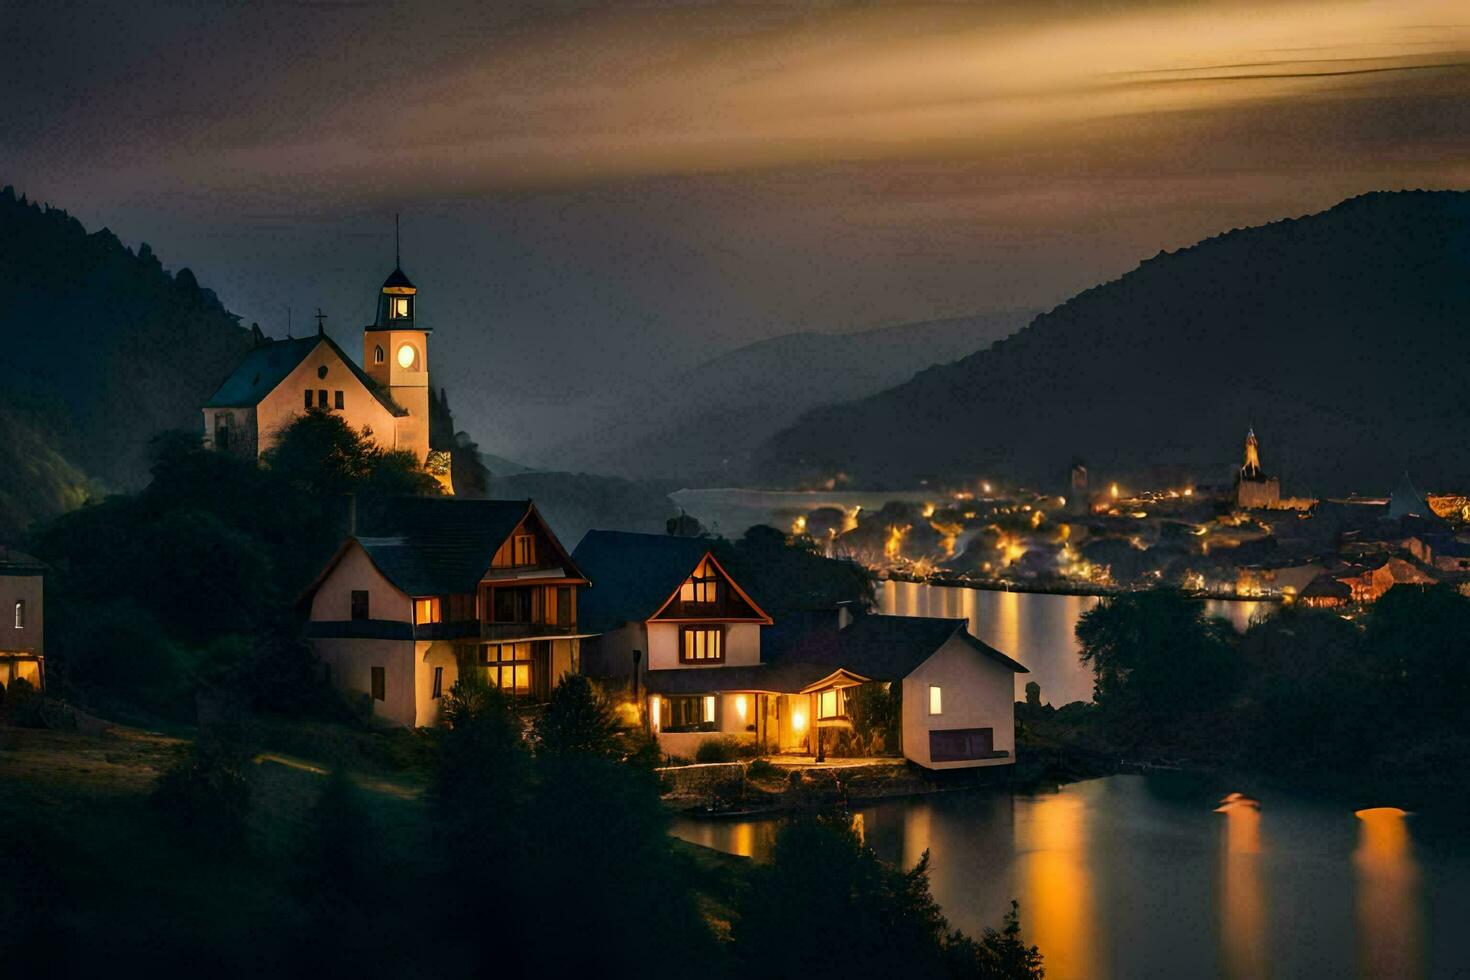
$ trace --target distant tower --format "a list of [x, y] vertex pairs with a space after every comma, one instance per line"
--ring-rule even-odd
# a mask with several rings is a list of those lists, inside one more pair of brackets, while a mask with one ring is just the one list
[[1255, 509], [1271, 509], [1280, 506], [1280, 483], [1278, 478], [1266, 476], [1261, 465], [1257, 440], [1251, 427], [1246, 437], [1244, 460], [1237, 477], [1236, 494], [1237, 507], [1244, 510]]
[[1087, 514], [1090, 509], [1090, 484], [1087, 466], [1082, 460], [1078, 459], [1073, 461], [1070, 474], [1070, 481], [1069, 494], [1067, 500], [1067, 510], [1074, 514]]
[[375, 322], [365, 327], [363, 363], [367, 373], [408, 416], [398, 419], [394, 447], [412, 452], [421, 466], [429, 456], [429, 376], [427, 360], [427, 340], [430, 329], [419, 325], [416, 319], [417, 288], [396, 264], [380, 289]]
[[1248, 431], [1245, 443], [1244, 463], [1241, 469], [1241, 477], [1249, 479], [1259, 478], [1262, 473], [1259, 455], [1258, 443], [1252, 427]]

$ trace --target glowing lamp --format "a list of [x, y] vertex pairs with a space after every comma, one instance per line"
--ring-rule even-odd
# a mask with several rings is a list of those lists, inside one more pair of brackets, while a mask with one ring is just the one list
[[794, 731], [799, 732], [804, 731], [807, 720], [805, 712], [796, 709], [792, 716], [792, 723]]
[[660, 698], [656, 697], [650, 697], [650, 726], [655, 732], [660, 728]]
[[742, 722], [746, 719], [748, 705], [746, 695], [738, 695], [735, 699], [735, 710]]

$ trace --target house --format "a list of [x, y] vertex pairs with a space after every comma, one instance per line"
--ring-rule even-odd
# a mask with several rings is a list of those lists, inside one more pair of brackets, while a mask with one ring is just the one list
[[301, 599], [309, 610], [306, 634], [332, 681], [342, 691], [368, 698], [375, 716], [392, 725], [427, 726], [437, 723], [441, 699], [465, 670], [482, 670], [487, 680], [520, 701], [544, 702], [561, 676], [580, 671], [579, 594], [589, 583], [530, 501], [470, 500], [442, 497], [396, 497], [360, 531], [351, 533]]
[[[421, 465], [430, 464], [429, 377], [427, 341], [431, 330], [416, 319], [417, 289], [400, 268], [395, 268], [380, 288], [375, 321], [364, 328], [363, 368], [358, 366], [320, 327], [314, 336], [276, 341], [257, 334], [256, 345], [202, 407], [206, 447], [255, 457], [269, 448], [279, 431], [308, 409], [336, 412], [355, 429], [368, 429], [383, 448], [408, 451]], [[447, 462], [436, 453], [430, 469], [443, 480], [447, 478]]]
[[0, 547], [0, 688], [8, 689], [16, 680], [25, 680], [38, 690], [44, 689], [44, 580], [45, 566], [35, 558], [20, 552]]
[[[701, 743], [715, 736], [752, 744], [766, 753], [819, 754], [840, 729], [853, 727], [846, 708], [850, 690], [866, 683], [900, 686], [903, 755], [930, 769], [1002, 765], [1014, 762], [1014, 674], [1027, 669], [968, 634], [965, 621], [883, 616], [850, 617], [832, 610], [821, 627], [803, 621], [777, 625], [716, 557], [705, 539], [591, 530], [572, 554], [577, 565], [598, 584], [585, 598], [583, 627], [593, 635], [584, 663], [585, 672], [624, 686], [665, 754], [692, 758]], [[778, 640], [770, 650], [763, 649], [763, 632]]]

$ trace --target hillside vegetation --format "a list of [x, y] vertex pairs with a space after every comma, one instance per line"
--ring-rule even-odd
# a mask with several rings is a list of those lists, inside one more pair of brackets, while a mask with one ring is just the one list
[[145, 243], [134, 253], [106, 228], [91, 234], [64, 210], [33, 204], [6, 186], [0, 193], [0, 334], [7, 338], [12, 363], [0, 396], [0, 460], [8, 474], [0, 479], [0, 534], [10, 537], [29, 522], [72, 507], [91, 479], [108, 488], [137, 487], [148, 478], [148, 442], [160, 430], [198, 427], [198, 407], [247, 349], [250, 335], [186, 267], [171, 275]]
[[1083, 456], [1096, 474], [1117, 478], [1166, 469], [1207, 482], [1226, 479], [1248, 425], [1261, 437], [1267, 469], [1282, 474], [1287, 492], [1387, 491], [1405, 466], [1430, 487], [1470, 484], [1470, 405], [1462, 368], [1470, 351], [1470, 192], [1399, 192], [1365, 194], [1318, 214], [1225, 233], [1175, 253], [1159, 253], [1119, 279], [1083, 292], [1005, 340], [952, 364], [932, 367], [903, 384], [865, 399], [815, 410], [767, 442], [758, 453], [757, 470], [768, 483], [824, 479], [842, 471], [866, 486], [911, 486], [921, 479], [1012, 478], [1059, 487], [1072, 457]]

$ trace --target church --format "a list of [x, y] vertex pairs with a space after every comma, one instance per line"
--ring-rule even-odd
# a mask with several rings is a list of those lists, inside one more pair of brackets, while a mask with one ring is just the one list
[[257, 335], [256, 345], [202, 407], [205, 446], [219, 450], [257, 457], [270, 447], [279, 432], [307, 410], [316, 409], [337, 413], [354, 429], [367, 428], [383, 448], [410, 452], [414, 458], [449, 486], [446, 453], [430, 453], [428, 342], [430, 330], [416, 319], [417, 289], [400, 267], [396, 267], [380, 288], [375, 321], [364, 328], [362, 368], [318, 327], [316, 335], [276, 341]]

